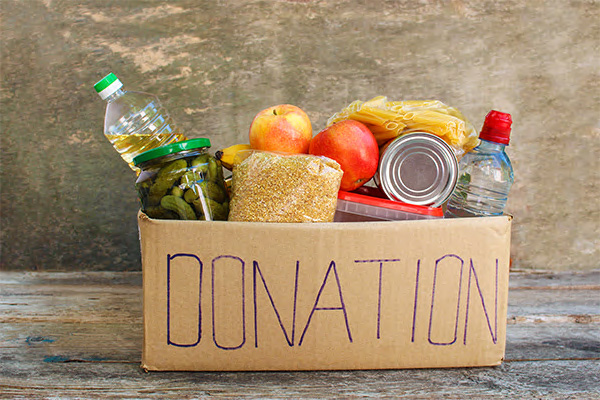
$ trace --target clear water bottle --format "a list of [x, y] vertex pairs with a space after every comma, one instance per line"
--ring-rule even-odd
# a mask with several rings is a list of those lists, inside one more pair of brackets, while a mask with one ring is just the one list
[[102, 99], [108, 102], [106, 109], [104, 124], [104, 134], [116, 150], [135, 172], [139, 173], [139, 169], [133, 163], [133, 158], [137, 155], [153, 148], [187, 139], [176, 127], [173, 120], [155, 95], [147, 93], [122, 90], [123, 84], [112, 72], [93, 86]]
[[445, 217], [464, 217], [501, 215], [506, 204], [509, 192], [514, 180], [512, 165], [509, 158], [505, 152], [505, 148], [509, 143], [512, 122], [511, 115], [492, 110], [487, 115], [479, 137], [482, 141], [479, 145], [461, 159], [459, 166], [459, 176], [457, 185], [448, 202]]

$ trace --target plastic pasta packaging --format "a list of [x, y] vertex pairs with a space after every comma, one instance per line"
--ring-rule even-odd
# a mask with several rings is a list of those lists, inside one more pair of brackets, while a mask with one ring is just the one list
[[327, 127], [346, 119], [352, 119], [364, 123], [372, 131], [380, 147], [397, 137], [413, 132], [425, 132], [433, 134], [441, 138], [452, 147], [458, 159], [479, 144], [478, 134], [470, 122], [456, 109], [436, 100], [418, 101], [389, 101], [383, 95], [364, 102], [357, 99], [327, 120]]
[[281, 154], [269, 152], [251, 151], [244, 160], [233, 167], [232, 194], [228, 221], [271, 222], [332, 222], [337, 207], [337, 196], [343, 172], [337, 162], [328, 158], [304, 154]]

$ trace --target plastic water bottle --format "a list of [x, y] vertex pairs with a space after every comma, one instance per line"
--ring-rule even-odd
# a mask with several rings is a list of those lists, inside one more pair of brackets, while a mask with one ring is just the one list
[[508, 156], [505, 152], [505, 148], [509, 143], [512, 122], [511, 115], [492, 110], [487, 115], [479, 137], [482, 143], [464, 156], [459, 163], [459, 176], [457, 185], [448, 202], [445, 217], [464, 217], [501, 215], [506, 204], [509, 191], [514, 180], [512, 165]]
[[112, 72], [93, 86], [102, 99], [108, 102], [106, 109], [104, 124], [104, 134], [116, 150], [135, 172], [139, 173], [139, 169], [133, 165], [133, 158], [137, 155], [153, 148], [188, 139], [180, 133], [167, 111], [161, 104], [157, 97], [148, 93], [122, 90], [123, 84]]

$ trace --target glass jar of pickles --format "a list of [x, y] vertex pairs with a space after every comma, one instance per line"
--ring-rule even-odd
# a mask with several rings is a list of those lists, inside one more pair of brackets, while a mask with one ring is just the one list
[[229, 196], [224, 181], [222, 164], [207, 152], [211, 145], [210, 140], [206, 138], [198, 138], [175, 143], [150, 150], [135, 157], [132, 163], [141, 170], [136, 183], [136, 188], [140, 199], [142, 211], [151, 218], [160, 219], [197, 220], [227, 220], [229, 209]]

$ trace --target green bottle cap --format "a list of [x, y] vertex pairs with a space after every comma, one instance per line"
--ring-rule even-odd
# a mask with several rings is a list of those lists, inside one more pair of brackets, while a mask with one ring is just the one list
[[211, 141], [207, 138], [196, 138], [174, 143], [149, 150], [140, 154], [133, 159], [134, 166], [137, 166], [143, 162], [161, 157], [167, 155], [177, 153], [184, 150], [191, 150], [211, 146]]
[[123, 86], [121, 82], [114, 73], [110, 73], [95, 84], [94, 87], [96, 91], [102, 99], [105, 99], [111, 95]]

